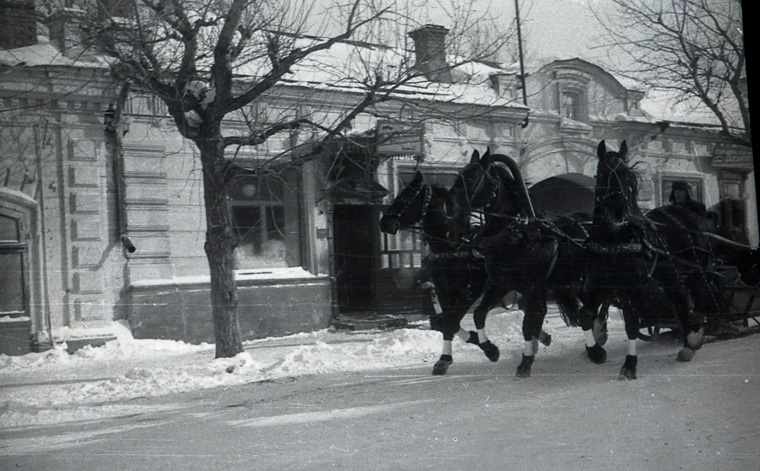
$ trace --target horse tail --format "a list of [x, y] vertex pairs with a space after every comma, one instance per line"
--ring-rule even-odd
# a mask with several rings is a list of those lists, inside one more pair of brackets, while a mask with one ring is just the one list
[[519, 167], [515, 161], [511, 157], [501, 154], [497, 154], [492, 157], [493, 162], [498, 162], [506, 165], [512, 174], [519, 187], [521, 197], [522, 197], [525, 208], [531, 218], [535, 218], [536, 216], [528, 190]]
[[555, 290], [555, 300], [560, 312], [560, 316], [566, 324], [571, 327], [578, 327], [582, 326], [582, 320], [584, 316], [583, 306], [579, 299], [570, 293], [566, 293], [561, 290]]

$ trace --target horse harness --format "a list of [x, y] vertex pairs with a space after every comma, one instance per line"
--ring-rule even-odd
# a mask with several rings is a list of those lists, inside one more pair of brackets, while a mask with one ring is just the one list
[[[490, 206], [497, 198], [501, 185], [499, 184], [498, 177], [494, 177], [489, 171], [484, 169], [480, 179], [473, 189], [472, 195], [477, 195], [483, 185], [487, 181], [493, 184], [493, 187], [483, 207], [485, 208]], [[465, 193], [465, 199], [470, 210], [472, 202], [469, 196], [469, 192], [467, 190], [467, 184], [463, 185]], [[464, 170], [460, 173], [459, 178], [464, 178]]]
[[398, 211], [386, 211], [386, 216], [393, 217], [400, 219], [402, 214], [404, 214], [411, 203], [424, 191], [422, 206], [421, 211], [421, 216], [424, 217], [428, 211], [432, 198], [432, 189], [427, 183], [422, 183], [416, 191]]

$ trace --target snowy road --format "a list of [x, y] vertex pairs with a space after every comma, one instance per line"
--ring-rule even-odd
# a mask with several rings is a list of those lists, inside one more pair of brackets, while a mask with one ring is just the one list
[[[666, 340], [640, 345], [639, 380], [630, 382], [617, 381], [617, 373], [626, 352], [621, 335], [610, 339], [608, 364], [596, 366], [584, 359], [579, 337], [552, 345], [539, 354], [531, 379], [515, 380], [516, 354], [507, 351], [498, 363], [490, 363], [466, 350], [443, 378], [429, 375], [434, 355], [424, 363], [416, 360], [403, 365], [360, 371], [328, 372], [317, 375], [275, 375], [271, 379], [120, 400], [36, 406], [37, 414], [50, 414], [53, 409], [92, 409], [91, 413], [56, 421], [41, 420], [0, 428], [0, 469], [101, 469], [118, 470], [193, 469], [264, 470], [420, 470], [471, 470], [475, 468], [507, 470], [632, 469], [748, 470], [760, 468], [760, 353], [757, 335], [705, 345], [690, 365], [674, 361], [678, 345]], [[10, 402], [3, 417], [23, 406]], [[300, 348], [297, 353], [307, 363], [309, 350]], [[554, 326], [555, 337], [570, 334]]]

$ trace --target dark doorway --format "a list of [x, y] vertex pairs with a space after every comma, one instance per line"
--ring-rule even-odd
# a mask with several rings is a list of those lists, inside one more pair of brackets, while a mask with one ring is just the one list
[[333, 217], [335, 264], [337, 299], [340, 313], [363, 311], [370, 311], [374, 309], [374, 277], [377, 254], [377, 216], [376, 209], [369, 205], [335, 205]]
[[13, 355], [21, 355], [31, 352], [31, 329], [29, 291], [28, 253], [28, 247], [25, 241], [31, 239], [26, 231], [25, 216], [16, 212], [6, 215], [0, 213], [0, 340], [0, 354]]

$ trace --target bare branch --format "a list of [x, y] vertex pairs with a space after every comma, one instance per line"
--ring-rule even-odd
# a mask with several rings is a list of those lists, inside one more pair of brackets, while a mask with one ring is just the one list
[[380, 18], [387, 13], [389, 9], [383, 9], [362, 20], [355, 23], [355, 14], [361, 2], [360, 0], [355, 0], [344, 32], [304, 49], [295, 48], [286, 56], [273, 62], [271, 71], [241, 94], [217, 111], [223, 115], [241, 108], [245, 106], [269, 90], [290, 72], [292, 66], [307, 57], [317, 52], [328, 49], [337, 43], [348, 39], [360, 28]]
[[617, 14], [613, 20], [596, 15], [608, 34], [604, 48], [623, 54], [618, 63], [633, 64], [614, 68], [619, 75], [646, 83], [649, 88], [678, 92], [680, 99], [696, 98], [712, 113], [725, 135], [750, 139], [750, 126], [746, 92], [743, 85], [745, 78], [745, 55], [742, 28], [741, 7], [738, 0], [719, 1], [705, 0], [662, 0], [651, 2], [632, 2], [625, 0], [612, 0]]

